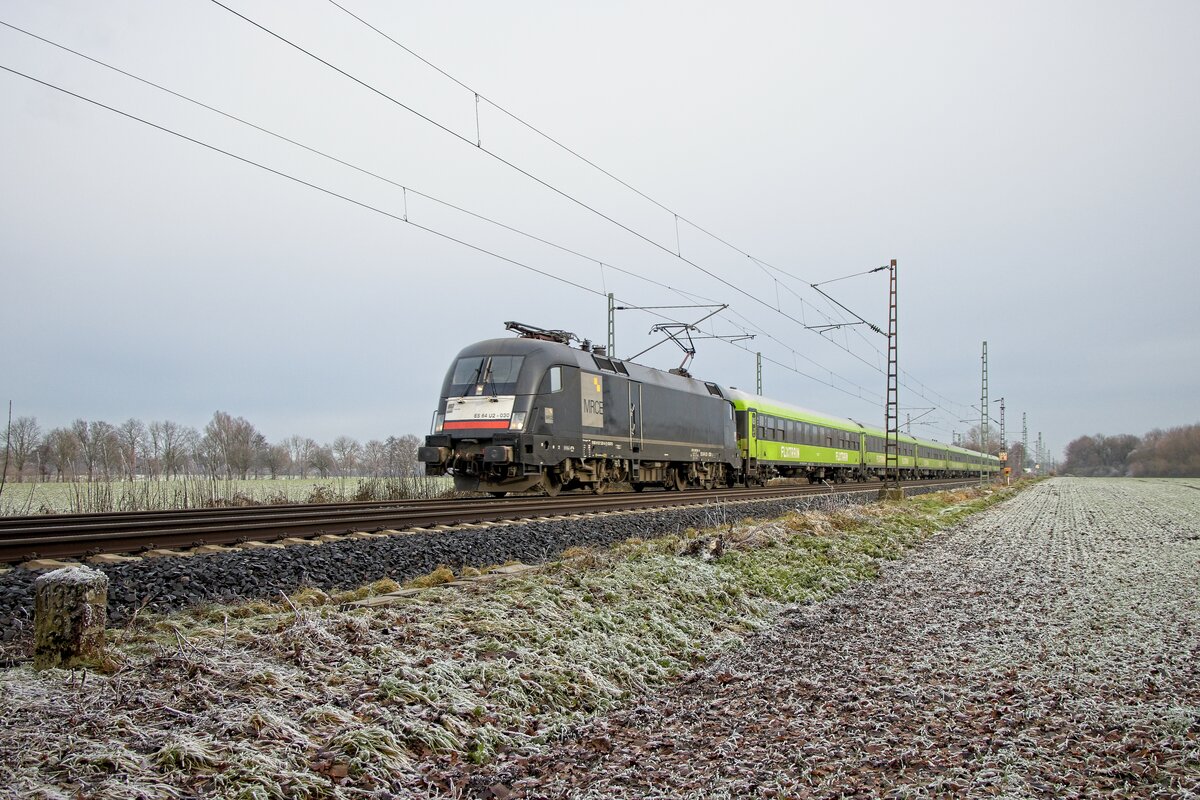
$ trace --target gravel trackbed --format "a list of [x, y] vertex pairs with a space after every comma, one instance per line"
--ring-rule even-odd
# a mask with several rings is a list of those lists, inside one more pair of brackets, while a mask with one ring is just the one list
[[471, 778], [471, 787], [483, 797], [767, 797], [922, 796], [1200, 797], [1200, 481], [1055, 479], [1045, 482], [933, 539], [871, 581], [818, 605], [795, 608], [777, 627], [748, 641], [747, 646], [634, 708], [601, 720], [535, 758], [502, 762]]

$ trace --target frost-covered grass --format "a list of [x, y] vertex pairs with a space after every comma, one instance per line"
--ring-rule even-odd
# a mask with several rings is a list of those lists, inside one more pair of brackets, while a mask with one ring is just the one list
[[198, 476], [185, 476], [166, 479], [139, 478], [132, 481], [7, 482], [0, 497], [0, 516], [121, 511], [144, 511], [277, 504], [339, 502], [359, 500], [377, 500], [434, 498], [453, 494], [453, 482], [450, 478], [428, 477], [383, 478], [337, 477], [321, 479], [266, 478], [241, 480]]
[[26, 665], [0, 672], [0, 760], [13, 775], [6, 788], [20, 796], [110, 798], [206, 796], [260, 798], [362, 797], [383, 790], [422, 794], [452, 791], [438, 775], [457, 762], [487, 763], [498, 753], [531, 750], [586, 719], [647, 694], [683, 672], [738, 647], [746, 633], [767, 626], [788, 603], [818, 601], [875, 574], [881, 560], [896, 558], [931, 532], [1011, 493], [967, 491], [918, 498], [903, 505], [856, 506], [619, 545], [606, 551], [575, 550], [562, 560], [518, 575], [444, 587], [448, 569], [413, 583], [428, 588], [388, 607], [349, 607], [345, 601], [396, 590], [391, 580], [334, 595], [310, 589], [277, 602], [201, 608], [110, 632], [115, 669], [111, 674], [53, 671], [35, 675]]
[[1199, 798], [1200, 794], [1200, 481], [1055, 478], [922, 544], [919, 554], [886, 565], [876, 581], [862, 582], [823, 603], [795, 606], [742, 650], [730, 653], [632, 708], [597, 719], [530, 759], [501, 759], [473, 776], [477, 787], [501, 783], [517, 797], [627, 798], [864, 797], [1007, 797]]

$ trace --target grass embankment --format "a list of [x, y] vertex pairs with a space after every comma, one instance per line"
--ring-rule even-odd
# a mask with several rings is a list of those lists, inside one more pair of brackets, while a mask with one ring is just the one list
[[[883, 560], [895, 559], [927, 536], [1011, 494], [1011, 490], [968, 491], [919, 496], [901, 504], [858, 506], [623, 544], [606, 551], [572, 551], [567, 558], [521, 575], [416, 593], [397, 606], [347, 608], [345, 600], [397, 589], [391, 580], [339, 596], [308, 589], [278, 603], [196, 609], [112, 633], [115, 671], [105, 676], [50, 671], [37, 677], [25, 668], [0, 673], [0, 714], [10, 725], [0, 737], [0, 760], [15, 770], [17, 786], [27, 793], [50, 790], [116, 798], [196, 793], [240, 797], [348, 797], [373, 788], [440, 784], [430, 764], [489, 760], [498, 750], [526, 748], [742, 644], [746, 633], [769, 624], [787, 604], [818, 601], [876, 574]], [[422, 581], [426, 586], [451, 576], [443, 569]]]

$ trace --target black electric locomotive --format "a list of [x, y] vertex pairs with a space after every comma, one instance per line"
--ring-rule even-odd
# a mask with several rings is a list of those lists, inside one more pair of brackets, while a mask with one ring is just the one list
[[452, 474], [457, 490], [489, 492], [497, 496], [540, 486], [552, 496], [564, 488], [590, 488], [599, 494], [615, 484], [630, 484], [635, 491], [653, 485], [670, 488], [729, 486], [739, 479], [742, 466], [735, 430], [732, 404], [718, 385], [616, 359], [585, 341], [578, 347], [571, 346], [572, 334], [509, 322], [505, 327], [518, 333], [519, 338], [485, 340], [461, 350], [445, 377], [433, 428], [419, 454], [428, 475]]

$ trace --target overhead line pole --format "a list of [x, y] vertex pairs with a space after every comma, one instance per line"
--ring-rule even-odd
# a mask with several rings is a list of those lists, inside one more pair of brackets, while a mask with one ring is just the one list
[[613, 293], [607, 293], [608, 317], [607, 354], [611, 357], [616, 357], [615, 344], [615, 299]]
[[1023, 411], [1022, 416], [1022, 462], [1021, 467], [1023, 475], [1026, 467], [1030, 459], [1028, 451], [1028, 436], [1027, 413]]
[[899, 499], [903, 497], [899, 479], [899, 464], [898, 379], [898, 343], [897, 262], [893, 258], [888, 266], [889, 279], [888, 363], [885, 420], [886, 439], [885, 444], [885, 475], [888, 483], [883, 494], [890, 499]]
[[[987, 343], [985, 339], [982, 345], [982, 374], [981, 397], [980, 449], [981, 455], [986, 456], [988, 451], [988, 382], [987, 359]], [[981, 460], [980, 469], [980, 482], [984, 483], [986, 474], [985, 465]]]

